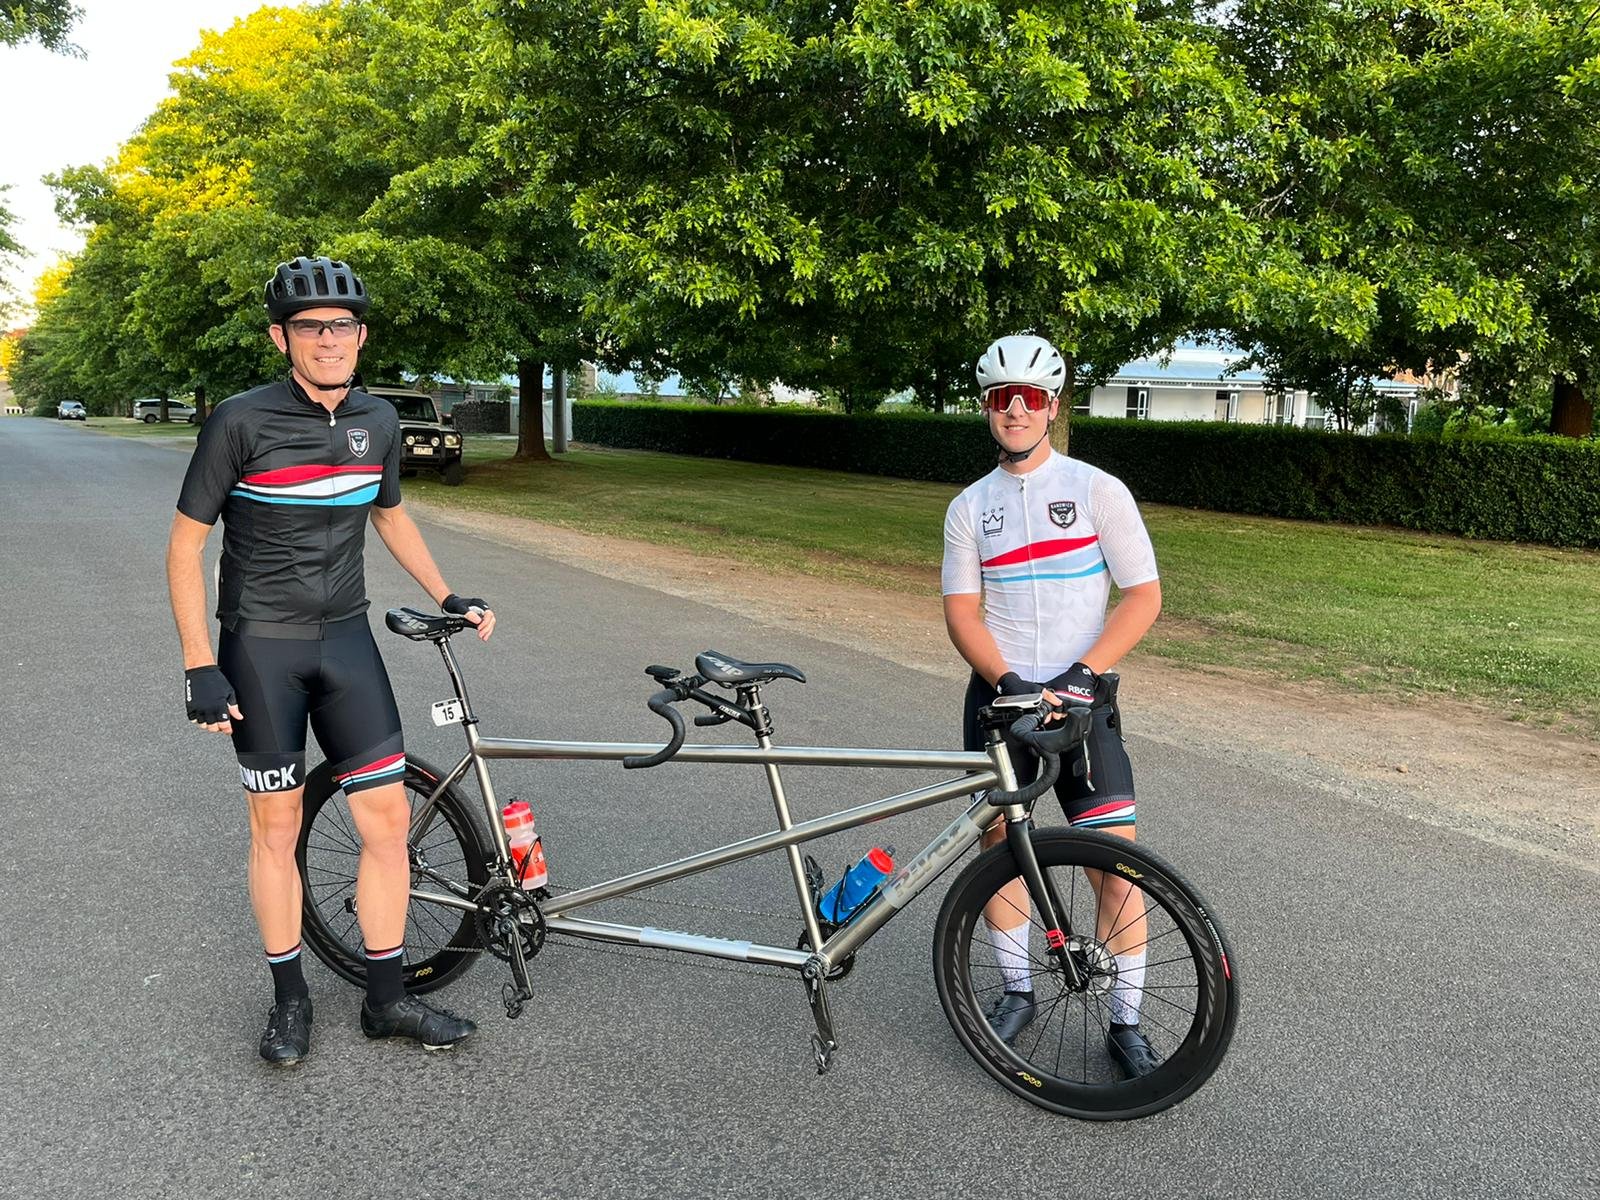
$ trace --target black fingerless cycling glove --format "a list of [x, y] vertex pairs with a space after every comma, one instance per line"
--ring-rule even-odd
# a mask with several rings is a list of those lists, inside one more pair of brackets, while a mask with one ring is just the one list
[[1070, 705], [1093, 706], [1099, 677], [1088, 666], [1080, 661], [1075, 663], [1064, 672], [1049, 681], [1046, 686]]
[[441, 604], [442, 611], [448, 614], [465, 616], [472, 607], [488, 612], [489, 606], [483, 598], [463, 597], [452, 592]]
[[1023, 679], [1015, 672], [1008, 671], [995, 684], [997, 695], [1005, 696], [1034, 694], [1042, 690], [1040, 685]]
[[228, 707], [237, 701], [230, 683], [217, 665], [209, 665], [185, 670], [185, 694], [188, 719], [203, 724], [213, 724], [232, 720]]

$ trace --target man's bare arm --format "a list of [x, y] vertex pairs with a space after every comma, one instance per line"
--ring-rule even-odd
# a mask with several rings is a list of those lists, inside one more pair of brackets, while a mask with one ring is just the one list
[[206, 614], [206, 595], [202, 559], [204, 546], [212, 527], [175, 512], [169, 536], [166, 564], [171, 605], [182, 647], [185, 670], [216, 664], [216, 658], [212, 648]]
[[[370, 510], [371, 522], [393, 557], [423, 588], [436, 604], [441, 604], [451, 593], [428, 549], [420, 531], [401, 505], [386, 508], [374, 507]], [[485, 611], [481, 618], [468, 617], [477, 627], [477, 633], [481, 640], [487, 640], [496, 624], [493, 611]]]
[[1001, 655], [992, 635], [983, 621], [980, 593], [945, 595], [944, 600], [944, 612], [948, 634], [957, 651], [979, 676], [993, 686], [1010, 668]]

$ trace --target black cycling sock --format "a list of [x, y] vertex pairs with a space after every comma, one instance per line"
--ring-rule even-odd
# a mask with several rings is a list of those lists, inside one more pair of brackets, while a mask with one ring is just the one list
[[402, 975], [404, 946], [399, 946], [385, 950], [366, 950], [367, 984], [367, 1001], [370, 1008], [383, 1007], [400, 999], [405, 995]]
[[268, 953], [267, 957], [274, 983], [274, 1004], [281, 1004], [288, 1000], [307, 997], [309, 993], [303, 974], [301, 958], [301, 943], [296, 943], [291, 949], [278, 954]]

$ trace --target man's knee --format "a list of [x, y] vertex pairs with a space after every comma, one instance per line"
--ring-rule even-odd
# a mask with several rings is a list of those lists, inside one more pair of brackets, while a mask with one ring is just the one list
[[247, 792], [250, 809], [252, 843], [254, 847], [274, 857], [293, 857], [298, 841], [301, 826], [303, 789], [297, 788], [289, 791], [271, 792]]

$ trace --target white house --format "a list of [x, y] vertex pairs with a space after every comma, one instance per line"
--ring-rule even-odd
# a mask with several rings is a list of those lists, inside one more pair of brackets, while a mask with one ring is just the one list
[[[1219, 421], [1258, 424], [1286, 424], [1310, 428], [1323, 428], [1327, 417], [1321, 405], [1305, 391], [1272, 389], [1260, 368], [1236, 368], [1246, 356], [1242, 351], [1181, 341], [1167, 351], [1122, 365], [1105, 384], [1075, 395], [1074, 412], [1086, 415], [1156, 420]], [[1375, 378], [1371, 382], [1379, 395], [1396, 397], [1407, 405], [1408, 419], [1416, 413], [1420, 384]]]

